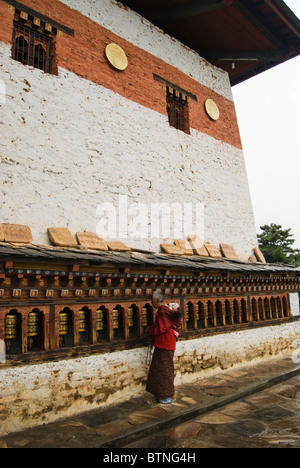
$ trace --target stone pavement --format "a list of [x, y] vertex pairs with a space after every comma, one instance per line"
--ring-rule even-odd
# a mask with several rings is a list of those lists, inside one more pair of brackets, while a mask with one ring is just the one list
[[227, 405], [219, 409], [167, 430], [161, 431], [157, 434], [149, 436], [126, 446], [126, 448], [135, 449], [134, 453], [140, 450], [156, 448], [177, 450], [181, 449], [188, 450], [204, 448], [300, 448], [300, 375], [285, 382]]
[[87, 413], [51, 424], [34, 428], [0, 438], [0, 448], [133, 448], [167, 448], [236, 447], [290, 446], [300, 446], [300, 364], [294, 363], [290, 355], [256, 364], [227, 370], [215, 375], [201, 379], [194, 383], [177, 387], [177, 402], [169, 405], [158, 404], [152, 396], [146, 393], [141, 397], [104, 409]]

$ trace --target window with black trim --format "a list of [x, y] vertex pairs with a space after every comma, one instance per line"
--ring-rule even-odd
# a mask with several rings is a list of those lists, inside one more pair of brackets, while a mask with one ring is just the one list
[[22, 12], [17, 12], [16, 10], [13, 31], [12, 58], [24, 65], [28, 65], [38, 69], [42, 70], [46, 73], [55, 74], [56, 71], [53, 65], [54, 49], [53, 39], [57, 32], [49, 25], [37, 19], [26, 14], [22, 16]]

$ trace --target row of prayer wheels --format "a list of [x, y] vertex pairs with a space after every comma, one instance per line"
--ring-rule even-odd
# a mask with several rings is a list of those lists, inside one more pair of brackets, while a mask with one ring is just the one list
[[[5, 317], [5, 333], [4, 337], [6, 342], [7, 350], [10, 351], [12, 341], [18, 338], [18, 314], [7, 314]], [[34, 338], [38, 336], [39, 330], [39, 318], [37, 312], [31, 312], [28, 316], [28, 329], [27, 333], [28, 341], [28, 347], [31, 351], [34, 342]]]
[[[12, 340], [17, 338], [17, 328], [18, 318], [16, 314], [8, 314], [5, 318], [5, 340]], [[28, 316], [28, 337], [32, 338], [38, 335], [38, 312], [31, 312]], [[59, 333], [62, 337], [68, 334], [68, 312], [61, 312], [59, 320]], [[78, 318], [79, 322], [79, 333], [87, 332], [86, 310], [80, 310]], [[104, 331], [104, 312], [101, 308], [96, 311], [96, 331]], [[119, 316], [120, 310], [116, 307], [113, 311], [113, 328], [118, 329], [120, 325], [120, 320]], [[134, 327], [134, 310], [131, 306], [128, 310], [128, 321], [129, 327]], [[148, 325], [148, 320], [147, 315], [148, 311], [145, 306], [142, 310], [142, 318], [144, 327]], [[190, 321], [190, 311], [188, 303], [186, 306], [186, 320]], [[199, 306], [197, 303], [196, 311], [197, 321], [199, 318]]]
[[[17, 338], [18, 334], [18, 316], [15, 314], [8, 314], [5, 318], [5, 340], [12, 340]], [[27, 337], [33, 337], [38, 336], [38, 312], [31, 312], [28, 316], [28, 330]]]
[[[68, 334], [68, 312], [61, 312], [59, 322], [59, 332], [60, 336], [64, 336]], [[86, 310], [80, 310], [78, 314], [79, 330], [80, 333], [85, 333], [87, 330]], [[96, 331], [104, 331], [104, 312], [101, 308], [96, 311]], [[120, 320], [119, 316], [120, 310], [116, 307], [113, 311], [113, 328], [117, 330], [120, 326]], [[128, 312], [128, 317], [129, 327], [134, 327], [134, 309], [129, 307]], [[148, 312], [146, 307], [142, 308], [143, 320], [143, 327], [148, 325], [147, 311]]]
[[[66, 312], [62, 312], [60, 313], [59, 322], [59, 334], [60, 336], [64, 336], [68, 334], [68, 313]], [[85, 310], [80, 310], [78, 315], [79, 329], [79, 333], [83, 333], [87, 331], [87, 327], [86, 312]], [[96, 311], [96, 330], [101, 332], [104, 328], [103, 313], [103, 311], [104, 310], [100, 309]]]
[[[190, 313], [190, 309], [189, 304], [186, 304], [186, 322], [190, 321], [191, 318]], [[199, 308], [199, 304], [196, 304], [196, 319], [199, 320], [199, 312], [200, 312]], [[207, 306], [206, 307], [207, 309]]]
[[[18, 314], [7, 314], [5, 317], [5, 340], [10, 341], [18, 338]], [[32, 339], [38, 335], [39, 331], [39, 320], [37, 312], [31, 312], [28, 316], [28, 329], [27, 336]], [[61, 312], [59, 318], [59, 335], [64, 336], [68, 334], [68, 312]], [[86, 310], [80, 310], [78, 315], [79, 325], [79, 332], [82, 333], [87, 331]], [[104, 331], [104, 312], [101, 308], [96, 311], [96, 331]], [[113, 311], [113, 328], [116, 329], [120, 327], [119, 309], [115, 308]], [[128, 309], [128, 315], [129, 327], [134, 327], [134, 310], [132, 307]], [[143, 322], [143, 326], [148, 326], [147, 309], [145, 306], [142, 310]]]
[[[117, 309], [113, 309], [113, 328], [115, 329], [119, 328], [119, 309], [115, 308]], [[129, 327], [133, 327], [134, 325], [134, 310], [131, 306], [129, 309], [128, 307], [128, 323]], [[148, 311], [146, 307], [145, 307], [143, 308], [142, 309], [142, 319], [143, 327], [145, 327], [149, 325], [148, 320]]]

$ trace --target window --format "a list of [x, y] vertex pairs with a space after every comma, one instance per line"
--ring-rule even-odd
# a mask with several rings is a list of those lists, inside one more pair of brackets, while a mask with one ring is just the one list
[[188, 134], [190, 134], [189, 106], [190, 101], [197, 101], [197, 96], [185, 90], [177, 85], [172, 83], [161, 77], [153, 73], [154, 80], [162, 84], [163, 89], [167, 91], [166, 104], [166, 108], [169, 122], [170, 126], [171, 126]]
[[188, 101], [187, 96], [185, 96], [180, 92], [167, 86], [167, 110], [169, 122], [170, 126], [172, 126], [179, 130], [183, 131], [186, 133], [190, 133], [189, 129], [188, 106]]
[[31, 27], [32, 23], [29, 18], [25, 25], [17, 21], [14, 21], [12, 54], [12, 58], [25, 65], [30, 65], [35, 68], [38, 68], [46, 73], [53, 73], [52, 57], [53, 51], [53, 37], [49, 35], [43, 34], [45, 28], [42, 24], [36, 28]]

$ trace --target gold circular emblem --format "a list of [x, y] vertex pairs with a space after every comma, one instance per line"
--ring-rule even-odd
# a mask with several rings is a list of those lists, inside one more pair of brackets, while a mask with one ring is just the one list
[[219, 109], [217, 105], [212, 99], [208, 99], [205, 103], [205, 109], [208, 115], [211, 119], [215, 121], [219, 119], [220, 115], [220, 113]]
[[111, 43], [106, 47], [105, 51], [106, 57], [109, 63], [116, 69], [120, 71], [124, 71], [127, 68], [128, 64], [128, 60], [126, 55], [122, 48], [117, 45], [118, 44]]

